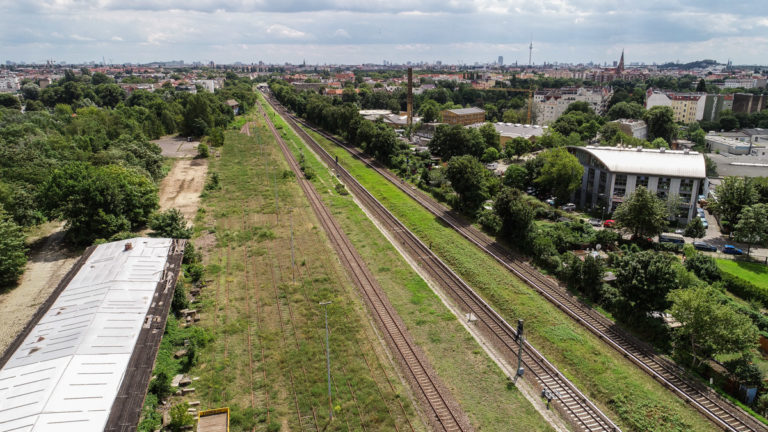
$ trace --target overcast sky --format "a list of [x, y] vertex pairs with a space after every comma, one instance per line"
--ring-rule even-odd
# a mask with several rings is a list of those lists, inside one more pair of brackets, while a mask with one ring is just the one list
[[768, 64], [768, 0], [488, 0], [468, 1], [444, 0], [37, 0], [0, 0], [0, 60], [42, 62], [48, 59], [73, 62], [102, 61], [119, 63], [179, 59], [187, 61], [299, 63], [305, 60], [309, 64], [344, 63], [349, 64], [440, 60], [444, 63], [490, 62], [503, 55], [505, 63], [528, 63], [528, 44], [533, 38], [533, 62], [613, 62], [624, 48], [626, 62], [683, 62], [707, 58], [739, 64]]

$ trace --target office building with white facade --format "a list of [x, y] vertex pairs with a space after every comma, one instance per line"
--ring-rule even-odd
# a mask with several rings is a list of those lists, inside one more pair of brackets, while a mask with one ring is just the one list
[[584, 168], [581, 187], [574, 193], [574, 202], [581, 208], [593, 208], [603, 205], [612, 211], [640, 186], [644, 186], [665, 201], [672, 196], [678, 196], [682, 202], [678, 221], [686, 222], [696, 215], [695, 209], [698, 195], [708, 188], [704, 155], [694, 151], [681, 151], [658, 149], [586, 146], [588, 147], [568, 147], [568, 151], [576, 157]]

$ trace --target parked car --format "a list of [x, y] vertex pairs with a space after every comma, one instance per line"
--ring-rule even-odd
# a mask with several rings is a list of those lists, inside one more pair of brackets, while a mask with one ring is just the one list
[[742, 255], [743, 251], [740, 249], [732, 245], [725, 245], [723, 248], [722, 252], [727, 254], [738, 255]]
[[589, 219], [588, 222], [589, 224], [595, 227], [598, 227], [602, 225], [601, 221], [598, 219], [597, 219], [591, 218], [593, 219]]
[[556, 205], [555, 204], [555, 197], [551, 197], [544, 201], [548, 204], [552, 206]]
[[615, 220], [610, 219], [603, 221], [603, 227], [607, 228], [611, 228], [614, 227], [615, 223], [616, 223]]
[[693, 244], [694, 248], [698, 250], [703, 251], [717, 252], [717, 247], [708, 243], [700, 241], [694, 241]]
[[697, 213], [699, 216], [700, 217], [705, 217], [705, 211], [701, 208], [697, 208]]
[[707, 218], [701, 217], [700, 219], [704, 228], [707, 229], [708, 227], [708, 223], [706, 219]]
[[573, 203], [569, 203], [562, 206], [561, 209], [565, 211], [573, 211], [576, 209], [576, 205]]

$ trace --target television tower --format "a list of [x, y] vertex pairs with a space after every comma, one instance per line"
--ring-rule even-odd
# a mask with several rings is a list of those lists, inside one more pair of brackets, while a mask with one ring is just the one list
[[531, 40], [529, 47], [529, 67], [532, 66], [532, 49], [533, 51], [532, 37]]

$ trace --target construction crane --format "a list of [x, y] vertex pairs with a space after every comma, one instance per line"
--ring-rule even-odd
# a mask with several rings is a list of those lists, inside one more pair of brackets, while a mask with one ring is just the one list
[[489, 87], [491, 88], [479, 89], [475, 89], [480, 91], [487, 90], [497, 91], [514, 92], [523, 92], [528, 93], [527, 121], [527, 124], [531, 124], [532, 114], [532, 106], [534, 91], [536, 91], [533, 89], [513, 88]]

